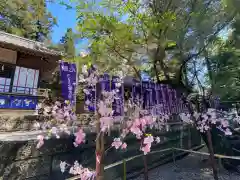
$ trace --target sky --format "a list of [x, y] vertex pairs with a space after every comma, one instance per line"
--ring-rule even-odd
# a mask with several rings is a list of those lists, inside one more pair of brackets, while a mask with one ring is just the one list
[[55, 3], [49, 3], [47, 7], [48, 7], [48, 9], [52, 14], [53, 16], [57, 18], [58, 25], [53, 28], [52, 39], [54, 43], [57, 43], [65, 33], [67, 29], [67, 28], [71, 28], [75, 29], [76, 25], [76, 17], [77, 15], [75, 10], [65, 9], [67, 8], [59, 4]]
[[[75, 10], [73, 9], [66, 9], [66, 7], [57, 3], [48, 3], [47, 5], [48, 9], [52, 14], [53, 16], [57, 18], [57, 21], [58, 25], [53, 27], [52, 34], [52, 39], [53, 43], [58, 43], [62, 36], [66, 33], [67, 29], [68, 28], [72, 28], [74, 32], [75, 31], [77, 22], [76, 18], [77, 14]], [[77, 49], [77, 52], [80, 52], [81, 50], [86, 48], [88, 44], [88, 42], [85, 38], [84, 40], [79, 40], [76, 45]]]

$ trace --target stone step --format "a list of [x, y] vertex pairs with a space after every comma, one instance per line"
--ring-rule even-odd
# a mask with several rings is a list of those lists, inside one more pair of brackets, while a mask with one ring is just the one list
[[35, 111], [36, 110], [30, 110], [16, 109], [0, 109], [0, 115], [4, 115], [8, 116], [6, 115], [13, 116], [19, 116], [30, 115], [34, 115]]

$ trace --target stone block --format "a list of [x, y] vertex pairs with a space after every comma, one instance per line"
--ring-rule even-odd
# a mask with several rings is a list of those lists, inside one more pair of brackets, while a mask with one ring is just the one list
[[47, 174], [49, 174], [50, 169], [51, 165], [51, 159], [48, 157], [44, 157], [40, 158], [32, 159], [27, 159], [25, 160], [12, 162], [7, 165], [4, 169], [3, 173], [1, 173], [0, 177], [7, 180], [22, 180], [26, 178], [42, 175]]

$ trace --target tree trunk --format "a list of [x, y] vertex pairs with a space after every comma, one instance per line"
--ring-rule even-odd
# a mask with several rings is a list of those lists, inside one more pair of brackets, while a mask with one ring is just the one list
[[100, 127], [100, 123], [99, 118], [98, 116], [97, 123], [97, 129], [96, 127], [97, 132], [97, 136], [98, 136], [96, 140], [96, 153], [95, 151], [96, 155], [96, 180], [104, 180], [104, 153], [105, 149], [104, 144], [104, 133], [101, 133], [100, 130], [101, 130]]
[[148, 180], [148, 169], [147, 160], [147, 156], [145, 155], [143, 156], [144, 166], [144, 180]]
[[[206, 132], [207, 136], [207, 142], [209, 143], [206, 143], [209, 151], [210, 157], [209, 155], [211, 165], [212, 167], [213, 172], [214, 180], [218, 180], [217, 169], [214, 157], [214, 154], [212, 140], [211, 133], [210, 129]], [[191, 108], [190, 103], [188, 103], [186, 104], [191, 115], [194, 120], [195, 123], [194, 123], [196, 127], [196, 120], [194, 116], [193, 117], [194, 110]], [[196, 112], [200, 112], [201, 108], [200, 107], [200, 103], [199, 103], [196, 110], [198, 111]]]
[[210, 155], [210, 161], [212, 168], [213, 172], [214, 180], [218, 180], [218, 177], [216, 163], [214, 157], [213, 145], [212, 144], [212, 139], [210, 130], [208, 130], [207, 133], [208, 147]]

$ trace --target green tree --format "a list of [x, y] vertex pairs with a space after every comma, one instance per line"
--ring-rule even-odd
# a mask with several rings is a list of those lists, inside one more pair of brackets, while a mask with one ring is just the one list
[[[78, 30], [80, 37], [88, 38], [90, 40], [91, 60], [105, 70], [112, 71], [122, 68], [123, 63], [130, 68], [130, 72], [135, 73], [140, 78], [140, 71], [145, 71], [150, 74], [153, 78], [159, 82], [167, 81], [169, 83], [183, 84], [187, 85], [187, 73], [188, 65], [193, 59], [203, 55], [204, 49], [217, 37], [218, 33], [228, 25], [235, 16], [235, 11], [230, 13], [226, 14], [225, 8], [220, 0], [205, 0], [201, 1], [193, 0], [182, 1], [177, 0], [165, 1], [140, 1], [136, 0], [128, 1], [118, 1], [102, 0], [98, 5], [91, 1], [81, 1], [77, 7], [79, 14]], [[121, 17], [128, 17], [124, 19]]]
[[70, 58], [70, 59], [75, 57], [75, 38], [74, 38], [75, 36], [72, 30], [72, 28], [68, 28], [66, 34], [61, 38], [60, 43], [61, 43], [60, 46], [62, 46], [66, 55], [66, 58]]
[[239, 37], [240, 33], [239, 32], [240, 28], [239, 23], [240, 23], [240, 19], [237, 17], [231, 27], [232, 31], [232, 32], [229, 37], [226, 41], [220, 40], [214, 44], [216, 47], [214, 53], [210, 58], [210, 62], [211, 68], [212, 69], [211, 73], [213, 77], [210, 79], [212, 86], [212, 92], [215, 94], [220, 96], [223, 101], [225, 100], [230, 101], [228, 100], [235, 101], [240, 99], [240, 79], [239, 81], [240, 73], [240, 46], [239, 48], [240, 41]]
[[38, 41], [43, 41], [48, 38], [53, 26], [56, 25], [56, 20], [47, 9], [45, 0], [31, 0], [27, 1], [21, 0], [12, 0], [6, 1], [4, 0], [0, 0], [0, 19], [1, 17], [0, 26], [0, 30], [10, 33], [22, 36], [23, 37]]

